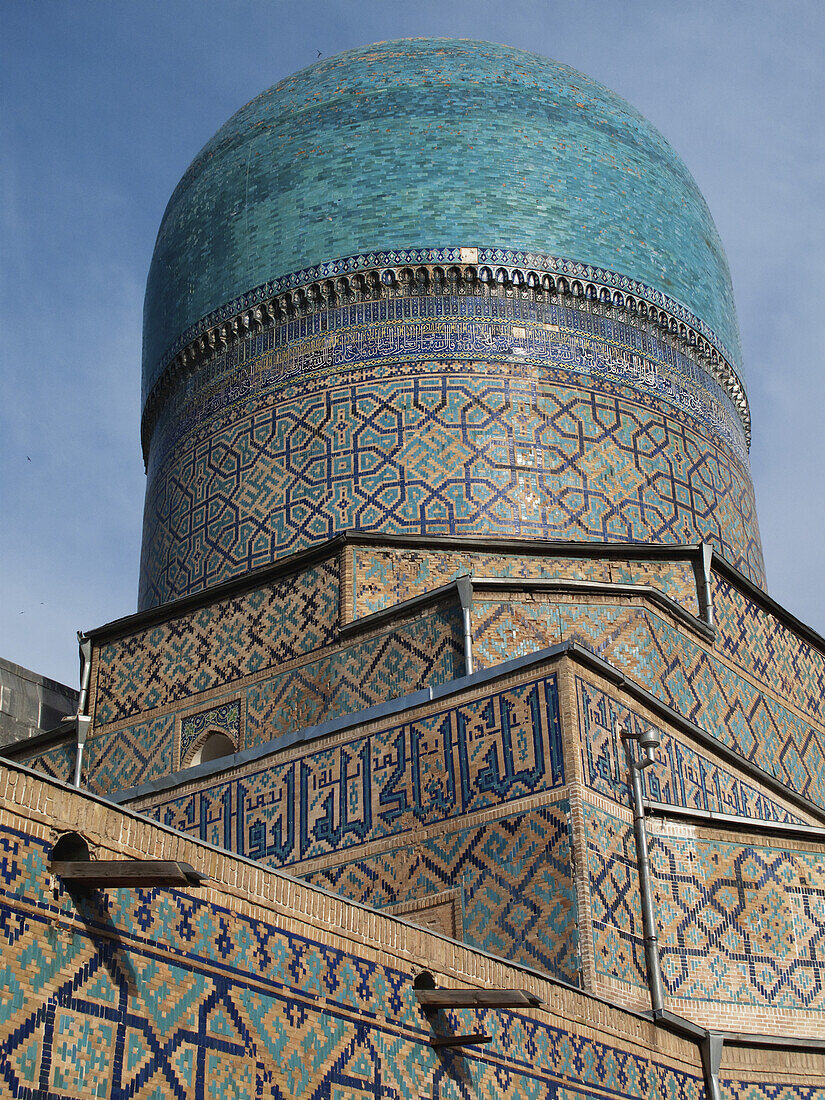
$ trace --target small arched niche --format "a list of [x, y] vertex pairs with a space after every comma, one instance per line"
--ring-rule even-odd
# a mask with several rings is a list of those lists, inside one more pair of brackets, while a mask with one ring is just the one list
[[90, 852], [88, 844], [84, 837], [76, 832], [72, 831], [63, 834], [59, 837], [53, 847], [49, 856], [50, 863], [59, 862], [90, 862]]
[[185, 766], [192, 767], [230, 755], [235, 752], [235, 745], [229, 736], [222, 732], [216, 731], [211, 731], [203, 739], [187, 762]]

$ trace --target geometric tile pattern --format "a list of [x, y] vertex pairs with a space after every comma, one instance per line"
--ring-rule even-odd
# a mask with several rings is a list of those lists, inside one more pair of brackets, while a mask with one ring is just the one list
[[716, 644], [720, 652], [769, 687], [777, 694], [809, 714], [821, 724], [825, 724], [825, 652], [814, 647], [798, 632], [787, 626], [768, 610], [760, 607], [730, 581], [719, 574], [712, 573], [712, 596], [718, 631]]
[[793, 1007], [822, 1013], [825, 1009], [825, 854], [771, 846], [657, 836], [651, 844], [663, 977], [668, 994], [676, 998], [779, 1008]]
[[[21, 761], [26, 766], [63, 782], [73, 782], [76, 758], [76, 744], [73, 739], [70, 743], [60, 744], [53, 748], [44, 750]], [[85, 767], [84, 769], [84, 783], [85, 781]]]
[[326, 652], [322, 656], [264, 680], [257, 681], [246, 689], [247, 705], [246, 746], [264, 743], [282, 734], [408, 694], [428, 684], [442, 684], [464, 674], [464, 660], [461, 614], [459, 608], [447, 608], [429, 613], [346, 647]]
[[364, 844], [443, 822], [560, 786], [563, 780], [556, 680], [551, 676], [442, 710], [426, 717], [328, 747], [316, 746], [285, 753], [275, 762], [254, 765], [234, 777], [203, 785], [190, 794], [159, 799], [142, 810], [178, 829], [245, 856], [278, 867], [356, 848]]
[[645, 994], [647, 988], [636, 848], [631, 825], [585, 803], [585, 831], [596, 971], [600, 974], [636, 987]]
[[622, 724], [632, 733], [654, 728], [660, 737], [655, 766], [640, 773], [645, 797], [676, 806], [774, 821], [803, 823], [803, 819], [793, 815], [755, 786], [744, 781], [739, 775], [710, 761], [692, 746], [669, 731], [640, 718], [626, 707], [583, 679], [576, 677], [580, 736], [589, 786], [600, 794], [605, 795], [628, 807], [630, 796], [626, 781], [626, 760], [617, 730]]
[[437, 544], [425, 551], [408, 548], [353, 546], [353, 618], [357, 619], [446, 584], [461, 575], [470, 574], [477, 578], [498, 578], [586, 580], [608, 584], [634, 584], [647, 585], [669, 596], [692, 614], [698, 614], [696, 580], [692, 564], [689, 560], [650, 561], [626, 559], [552, 557], [552, 552], [534, 556], [528, 553], [504, 554], [438, 549]]
[[221, 600], [102, 645], [95, 653], [96, 691], [95, 729], [111, 723], [285, 662], [334, 640], [338, 611], [338, 562], [332, 559], [232, 598]]
[[[638, 374], [611, 374], [610, 365], [640, 354], [619, 348], [607, 355], [596, 333], [582, 331], [550, 347], [540, 363], [496, 362], [488, 352], [477, 361], [454, 363], [448, 373], [431, 349], [420, 363], [402, 353], [386, 365], [308, 371], [286, 382], [259, 366], [261, 390], [210, 416], [177, 439], [162, 443], [164, 425], [157, 427], [147, 485], [140, 607], [151, 606], [184, 595], [325, 540], [346, 529], [427, 535], [481, 535], [600, 541], [707, 542], [760, 584], [762, 565], [747, 458], [685, 409], [638, 386]], [[181, 431], [174, 408], [169, 409], [169, 433]], [[419, 341], [426, 326], [416, 323]], [[592, 328], [607, 322], [594, 316]]]
[[[825, 855], [771, 846], [649, 834], [657, 926], [663, 979], [668, 998], [752, 1007], [796, 1008], [816, 1013], [825, 1010], [825, 925], [822, 900], [825, 895]], [[645, 990], [646, 984], [636, 853], [631, 824], [586, 805], [586, 830], [596, 968], [599, 973]]]
[[461, 890], [462, 941], [578, 985], [581, 981], [575, 897], [571, 864], [570, 827], [565, 802], [551, 807], [536, 807], [528, 812], [483, 823], [475, 827], [427, 836], [411, 847], [399, 848], [300, 875], [303, 879], [354, 900], [378, 908], [419, 899], [450, 889]]
[[55, 902], [46, 887], [46, 845], [23, 832], [4, 828], [0, 836], [0, 940], [3, 946], [2, 977], [7, 996], [0, 997], [0, 1079], [7, 1094], [19, 1100], [99, 1095], [164, 1100], [288, 1100], [291, 1096], [317, 1100], [380, 1100], [421, 1095], [499, 1100], [563, 1100], [572, 1094], [600, 1100], [635, 1100], [654, 1095], [676, 1100], [700, 1100], [701, 1076], [668, 1065], [663, 1058], [601, 1041], [588, 1030], [555, 1026], [545, 1017], [530, 1019], [516, 1011], [463, 1013], [448, 1020], [454, 1032], [464, 1025], [493, 1035], [483, 1057], [472, 1050], [459, 1059], [441, 1058], [428, 1045], [429, 1029], [413, 999], [411, 973], [291, 931], [288, 917], [276, 924], [241, 914], [203, 896], [159, 889], [94, 891], [81, 908], [83, 924], [75, 930], [55, 926], [55, 916], [77, 914], [66, 894]]
[[[464, 661], [460, 610], [448, 607], [425, 614], [381, 634], [365, 637], [347, 646], [324, 651], [323, 655], [244, 685], [234, 685], [245, 700], [245, 728], [241, 729], [237, 697], [234, 703], [234, 717], [228, 713], [224, 719], [238, 748], [248, 748], [299, 729], [408, 694], [428, 685], [445, 683], [464, 672]], [[182, 698], [166, 717], [143, 720], [124, 727], [105, 729], [87, 741], [87, 783], [97, 793], [119, 790], [172, 772], [180, 763], [171, 759], [175, 710], [183, 710], [180, 766], [186, 763], [186, 754], [206, 727], [207, 717], [229, 706], [223, 695], [201, 714], [191, 715], [192, 699]], [[209, 727], [218, 728], [210, 718]]]
[[88, 739], [84, 751], [83, 780], [88, 789], [101, 794], [118, 790], [170, 774], [174, 769], [174, 714], [158, 717]]
[[561, 636], [588, 647], [680, 713], [786, 785], [820, 805], [825, 805], [825, 729], [810, 723], [774, 697], [731, 669], [703, 646], [650, 610], [614, 605], [560, 604], [553, 610], [560, 623]]

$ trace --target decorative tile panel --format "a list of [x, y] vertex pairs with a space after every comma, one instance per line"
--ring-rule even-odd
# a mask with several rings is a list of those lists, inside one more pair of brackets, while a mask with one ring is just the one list
[[387, 368], [367, 368], [277, 385], [259, 396], [242, 395], [150, 465], [146, 501], [140, 606], [151, 606], [192, 592], [326, 540], [347, 528], [400, 534], [505, 536], [548, 539], [676, 543], [707, 540], [726, 558], [761, 583], [762, 567], [749, 471], [720, 436], [696, 422], [692, 414], [627, 383], [586, 373], [587, 363], [576, 364], [573, 372], [557, 365], [455, 366], [446, 374], [441, 364], [398, 365]]
[[630, 795], [626, 780], [626, 761], [618, 730], [622, 725], [632, 733], [654, 728], [660, 737], [660, 746], [656, 751], [656, 765], [642, 771], [642, 786], [646, 797], [680, 807], [779, 822], [804, 823], [804, 819], [794, 815], [756, 786], [745, 781], [741, 775], [710, 760], [693, 746], [667, 729], [642, 718], [612, 697], [580, 677], [575, 678], [580, 740], [588, 783], [592, 789], [617, 801], [625, 807], [630, 807]]
[[175, 890], [115, 890], [89, 896], [79, 913], [65, 895], [56, 903], [47, 883], [46, 845], [26, 831], [4, 828], [0, 840], [0, 939], [3, 945], [4, 988], [14, 994], [0, 998], [0, 1080], [12, 1100], [68, 1100], [79, 1095], [130, 1096], [167, 1100], [329, 1098], [360, 1100], [425, 1095], [482, 1097], [486, 1100], [587, 1096], [596, 1100], [644, 1100], [653, 1094], [676, 1100], [701, 1100], [701, 1073], [665, 1056], [648, 1054], [637, 1044], [570, 1026], [556, 1015], [485, 1011], [446, 1014], [441, 1026], [456, 1034], [465, 1026], [492, 1034], [491, 1046], [443, 1059], [428, 1045], [430, 1030], [413, 998], [411, 969], [384, 952], [379, 961], [368, 943], [360, 952], [345, 949], [326, 927], [294, 930], [288, 917], [274, 925], [262, 910], [240, 912], [236, 895], [228, 909], [226, 892], [210, 891], [210, 899]]
[[825, 857], [823, 853], [756, 843], [733, 843], [660, 834], [651, 839], [651, 860], [657, 906], [663, 978], [669, 997], [683, 1001], [704, 1001], [772, 1009], [795, 1008], [811, 1014], [825, 1011]]
[[205, 781], [192, 794], [146, 800], [141, 808], [167, 824], [237, 853], [278, 867], [335, 853], [513, 801], [562, 785], [563, 777], [556, 680], [551, 676], [445, 709], [434, 714], [329, 747], [322, 743], [216, 781]]
[[207, 731], [214, 731], [223, 733], [232, 741], [236, 749], [240, 746], [241, 730], [241, 704], [239, 699], [233, 699], [204, 711], [188, 714], [181, 719], [178, 760], [181, 764], [186, 761], [190, 753], [190, 749], [200, 740]]
[[[298, 730], [414, 692], [428, 685], [438, 685], [464, 674], [462, 618], [458, 609], [445, 608], [426, 613], [380, 634], [365, 637], [265, 677], [235, 685], [243, 701], [244, 729], [240, 728], [240, 713], [219, 717], [239, 748], [248, 748]], [[200, 712], [191, 713], [192, 699], [183, 697], [177, 706], [161, 698], [156, 699], [169, 716], [99, 731], [87, 741], [88, 785], [99, 794], [120, 790], [169, 773], [185, 762], [186, 753], [210, 715], [214, 715], [227, 705], [223, 694]], [[172, 761], [172, 744], [160, 743], [158, 737], [173, 737], [174, 722], [181, 720], [181, 755]], [[199, 682], [193, 668], [194, 687]]]
[[95, 651], [94, 726], [98, 728], [284, 663], [335, 640], [339, 598], [337, 561], [332, 559], [233, 598], [221, 600], [180, 616], [172, 612], [167, 620], [103, 645]]

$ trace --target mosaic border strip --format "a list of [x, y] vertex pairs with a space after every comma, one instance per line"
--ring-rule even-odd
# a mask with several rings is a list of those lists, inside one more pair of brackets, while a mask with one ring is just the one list
[[235, 321], [246, 311], [258, 307], [285, 292], [301, 289], [321, 280], [411, 264], [446, 264], [493, 265], [511, 270], [505, 273], [509, 282], [516, 268], [523, 282], [522, 267], [534, 268], [544, 273], [598, 284], [599, 292], [611, 288], [640, 298], [670, 315], [670, 319], [687, 326], [703, 337], [723, 359], [726, 368], [720, 381], [731, 394], [741, 413], [750, 438], [750, 424], [744, 387], [730, 351], [709, 326], [676, 300], [645, 284], [617, 272], [576, 261], [544, 254], [498, 247], [471, 247], [452, 246], [444, 248], [413, 249], [371, 252], [336, 259], [286, 274], [256, 287], [211, 312], [186, 330], [168, 349], [153, 372], [151, 386], [143, 392], [144, 410], [155, 400], [156, 391], [161, 387], [168, 368], [180, 353], [209, 331], [230, 321]]

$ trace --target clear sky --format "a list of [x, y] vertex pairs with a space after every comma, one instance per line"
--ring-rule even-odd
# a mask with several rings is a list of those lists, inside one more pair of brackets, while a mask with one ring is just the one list
[[144, 481], [138, 434], [142, 297], [154, 240], [167, 199], [195, 153], [235, 110], [266, 87], [316, 59], [377, 40], [406, 36], [450, 36], [487, 39], [533, 50], [583, 70], [627, 98], [659, 128], [688, 164], [709, 204], [729, 256], [738, 307], [753, 424], [752, 464], [771, 595], [825, 634], [825, 552], [823, 320], [825, 309], [825, 5], [822, 0], [611, 0], [426, 0], [304, 0], [300, 3], [244, 0], [0, 1], [0, 655], [72, 685], [78, 681], [75, 632], [135, 611]]

